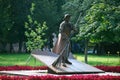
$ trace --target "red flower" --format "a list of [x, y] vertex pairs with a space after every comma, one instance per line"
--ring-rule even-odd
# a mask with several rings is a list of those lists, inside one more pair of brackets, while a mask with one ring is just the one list
[[80, 75], [66, 76], [60, 76], [62, 75], [58, 76], [49, 75], [41, 76], [10, 76], [4, 75], [2, 76], [1, 74], [0, 79], [1, 80], [120, 80], [120, 76], [113, 76], [107, 75], [103, 76], [93, 75]]
[[94, 66], [104, 71], [109, 72], [115, 72], [120, 73], [120, 66]]

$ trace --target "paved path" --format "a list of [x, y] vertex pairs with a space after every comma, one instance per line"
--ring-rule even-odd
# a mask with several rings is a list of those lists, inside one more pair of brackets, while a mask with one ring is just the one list
[[[20, 75], [20, 76], [45, 76], [45, 75], [54, 75], [54, 76], [61, 76], [56, 74], [50, 74], [50, 73], [49, 74], [47, 70], [20, 70], [18, 71], [16, 70], [16, 71], [0, 71], [0, 75], [3, 75], [6, 74], [6, 75]], [[96, 73], [96, 74], [82, 74], [82, 75], [100, 75], [100, 76], [103, 76], [103, 75], [120, 76], [120, 73], [105, 72], [105, 73]], [[73, 75], [73, 74], [70, 74], [68, 75], [68, 74], [64, 74], [64, 76], [70, 76]], [[75, 75], [75, 74], [74, 74]], [[78, 75], [78, 74], [77, 75]], [[62, 75], [61, 75], [62, 76]]]

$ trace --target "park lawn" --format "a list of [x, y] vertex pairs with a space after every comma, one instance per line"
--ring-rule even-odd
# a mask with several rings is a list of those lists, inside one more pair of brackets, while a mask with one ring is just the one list
[[[0, 53], [0, 66], [11, 66], [15, 65], [30, 66], [43, 66], [44, 64], [39, 61], [34, 59], [34, 58], [29, 55], [31, 54], [25, 53]], [[120, 66], [120, 61], [118, 60], [120, 60], [118, 56], [116, 55], [117, 56], [113, 55], [109, 55], [111, 56], [105, 55], [100, 55], [92, 54], [88, 54], [88, 64], [95, 66], [97, 65], [101, 65], [116, 66]], [[74, 57], [79, 61], [85, 62], [84, 61], [84, 54], [74, 54]]]
[[[108, 56], [107, 54], [102, 55], [92, 54], [88, 54], [88, 64], [95, 66], [97, 65], [101, 65], [114, 66], [120, 66], [120, 57], [117, 55], [112, 55], [112, 54]], [[74, 55], [77, 60], [80, 61], [84, 62], [84, 54], [76, 54]]]
[[44, 64], [38, 61], [29, 54], [27, 53], [0, 53], [0, 66], [11, 66], [16, 65], [29, 66], [40, 66], [44, 65]]

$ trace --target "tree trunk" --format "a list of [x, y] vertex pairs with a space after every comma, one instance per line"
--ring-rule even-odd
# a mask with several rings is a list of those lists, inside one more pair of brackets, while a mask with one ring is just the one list
[[95, 54], [97, 50], [98, 45], [96, 43], [93, 50], [93, 54]]
[[1, 42], [2, 47], [1, 48], [1, 52], [6, 52], [6, 45], [8, 45], [4, 42]]
[[97, 50], [97, 54], [101, 54], [101, 45], [102, 44], [98, 43]]
[[13, 48], [12, 43], [10, 43], [10, 54], [12, 52]]
[[85, 56], [84, 61], [85, 59], [85, 63], [88, 63], [87, 57], [88, 45], [88, 40], [86, 38], [85, 43], [85, 48], [84, 52]]
[[17, 52], [21, 52], [22, 48], [22, 41], [20, 39], [19, 44], [19, 51]]

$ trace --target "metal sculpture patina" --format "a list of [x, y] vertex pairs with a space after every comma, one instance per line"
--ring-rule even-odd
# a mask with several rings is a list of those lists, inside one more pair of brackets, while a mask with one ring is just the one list
[[61, 64], [65, 67], [66, 67], [66, 63], [69, 64], [73, 64], [68, 60], [69, 54], [71, 51], [71, 47], [70, 40], [71, 34], [75, 31], [74, 27], [75, 28], [69, 21], [71, 16], [70, 14], [65, 14], [64, 17], [63, 21], [60, 25], [58, 38], [56, 42], [54, 48], [53, 46], [52, 52], [57, 53], [55, 54], [59, 54], [59, 58], [58, 56], [57, 61], [56, 59], [52, 65], [55, 67], [57, 66], [61, 66]]

